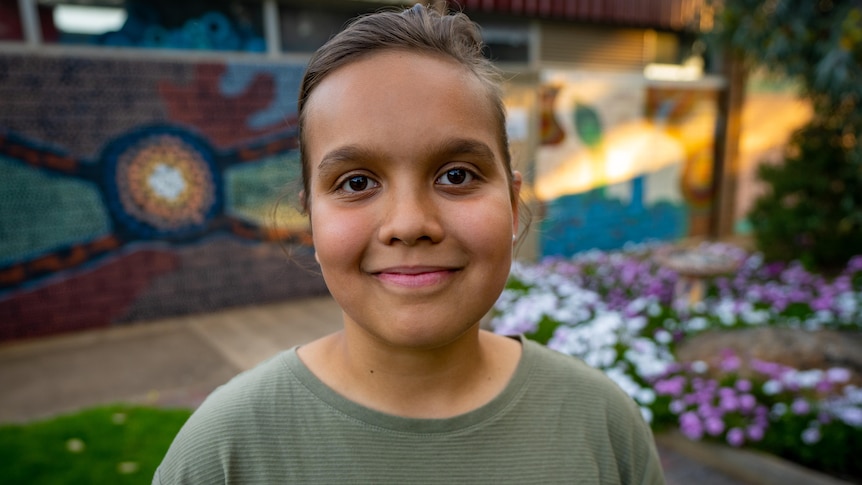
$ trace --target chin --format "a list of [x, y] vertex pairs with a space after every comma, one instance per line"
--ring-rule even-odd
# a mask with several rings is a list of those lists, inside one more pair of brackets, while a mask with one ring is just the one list
[[408, 323], [390, 325], [378, 332], [369, 332], [379, 341], [393, 347], [418, 350], [431, 350], [446, 346], [473, 333], [478, 333], [479, 321], [453, 326], [450, 319], [445, 328], [439, 323], [428, 322], [417, 326], [414, 319], [412, 324]]

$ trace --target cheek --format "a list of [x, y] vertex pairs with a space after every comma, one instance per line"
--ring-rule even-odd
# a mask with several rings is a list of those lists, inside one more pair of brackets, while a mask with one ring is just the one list
[[512, 248], [513, 218], [510, 205], [507, 198], [500, 200], [493, 204], [487, 204], [475, 210], [462, 210], [458, 225], [463, 238], [470, 241], [474, 251], [496, 258], [511, 256]]
[[355, 258], [358, 252], [360, 252], [367, 238], [368, 224], [363, 224], [362, 219], [336, 211], [329, 211], [326, 207], [315, 205], [311, 215], [313, 244], [324, 272], [328, 266], [343, 264]]

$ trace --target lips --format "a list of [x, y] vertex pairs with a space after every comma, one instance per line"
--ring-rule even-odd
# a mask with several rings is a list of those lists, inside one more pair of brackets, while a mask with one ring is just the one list
[[425, 266], [417, 266], [413, 267], [393, 267], [370, 273], [380, 281], [394, 285], [409, 288], [418, 288], [434, 286], [444, 282], [450, 278], [458, 269], [445, 267]]

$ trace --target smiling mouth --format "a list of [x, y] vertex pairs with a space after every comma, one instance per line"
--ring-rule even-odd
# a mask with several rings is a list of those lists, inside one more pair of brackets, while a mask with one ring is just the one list
[[418, 288], [434, 286], [444, 282], [457, 272], [457, 269], [445, 268], [393, 268], [371, 273], [380, 281], [394, 285], [409, 288]]

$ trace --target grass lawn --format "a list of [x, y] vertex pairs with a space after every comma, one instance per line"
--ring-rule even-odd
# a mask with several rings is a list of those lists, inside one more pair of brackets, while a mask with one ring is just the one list
[[3, 464], [0, 473], [2, 484], [150, 484], [155, 470], [177, 432], [192, 412], [184, 409], [170, 410], [138, 406], [112, 405], [83, 410], [77, 413], [21, 425], [0, 425], [0, 454]]

